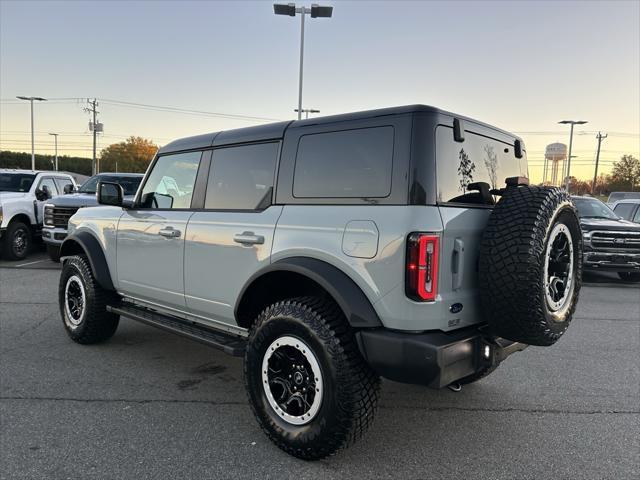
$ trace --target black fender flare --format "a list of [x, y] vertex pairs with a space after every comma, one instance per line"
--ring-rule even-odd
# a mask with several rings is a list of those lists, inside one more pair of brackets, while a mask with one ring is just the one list
[[60, 250], [60, 257], [70, 256], [78, 253], [78, 249], [74, 245], [79, 245], [88, 259], [90, 265], [95, 278], [98, 284], [106, 290], [113, 291], [115, 290], [104, 253], [100, 243], [93, 234], [85, 231], [74, 233], [67, 237], [62, 244]]
[[303, 275], [316, 283], [329, 293], [344, 313], [350, 325], [355, 328], [375, 328], [383, 326], [376, 312], [371, 303], [359, 286], [346, 274], [336, 267], [324, 261], [307, 257], [291, 257], [279, 260], [260, 270], [250, 277], [242, 288], [234, 309], [235, 316], [238, 318], [239, 309], [247, 292], [256, 280], [271, 272], [286, 271]]

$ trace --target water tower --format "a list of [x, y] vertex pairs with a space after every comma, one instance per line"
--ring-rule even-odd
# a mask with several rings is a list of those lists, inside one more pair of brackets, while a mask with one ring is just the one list
[[564, 178], [558, 178], [559, 168], [561, 165], [560, 174], [561, 176], [564, 171], [564, 164], [567, 158], [567, 146], [562, 143], [553, 143], [546, 146], [545, 153], [545, 157], [543, 171], [543, 183], [547, 181], [547, 177], [550, 176], [549, 183], [552, 185], [557, 185], [559, 180], [563, 182]]

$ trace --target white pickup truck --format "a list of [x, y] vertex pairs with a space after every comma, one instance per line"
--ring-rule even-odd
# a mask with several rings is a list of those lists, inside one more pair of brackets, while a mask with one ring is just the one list
[[77, 187], [76, 182], [70, 174], [53, 171], [43, 171], [0, 169], [0, 251], [4, 259], [11, 260], [20, 260], [25, 258], [30, 250], [33, 240], [41, 234], [44, 204], [54, 196], [63, 194], [65, 190], [69, 191]]

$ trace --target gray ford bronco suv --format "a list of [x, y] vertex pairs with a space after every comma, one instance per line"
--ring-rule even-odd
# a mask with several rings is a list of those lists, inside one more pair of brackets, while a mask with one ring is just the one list
[[550, 346], [568, 329], [581, 286], [582, 238], [577, 212], [565, 190], [529, 186], [525, 148], [521, 139], [497, 128], [431, 107], [415, 105], [258, 126], [176, 140], [158, 151], [133, 201], [124, 201], [121, 186], [104, 181], [97, 186], [98, 203], [111, 207], [82, 208], [69, 220], [69, 234], [61, 248], [63, 267], [59, 287], [59, 306], [65, 328], [72, 340], [85, 345], [106, 340], [114, 334], [122, 316], [177, 333], [244, 358], [244, 376], [249, 402], [262, 429], [278, 447], [302, 459], [324, 458], [361, 437], [372, 422], [380, 390], [380, 377], [437, 388], [471, 383], [493, 372], [507, 356], [530, 345]]

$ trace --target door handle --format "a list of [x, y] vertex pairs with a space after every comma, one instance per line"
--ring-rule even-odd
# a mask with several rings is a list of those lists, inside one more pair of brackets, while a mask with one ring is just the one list
[[158, 235], [168, 238], [179, 238], [181, 235], [181, 231], [169, 226], [159, 230]]
[[463, 279], [464, 263], [464, 243], [462, 239], [456, 238], [454, 241], [453, 257], [452, 262], [452, 286], [453, 290], [457, 290], [461, 288]]
[[248, 231], [242, 232], [244, 233], [234, 235], [233, 239], [234, 242], [246, 245], [264, 244], [264, 236], [258, 235], [253, 234], [255, 233]]

